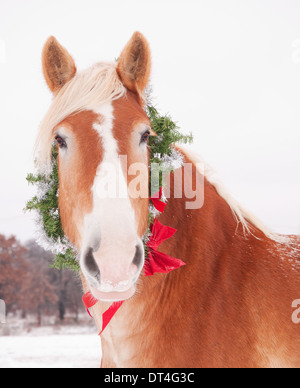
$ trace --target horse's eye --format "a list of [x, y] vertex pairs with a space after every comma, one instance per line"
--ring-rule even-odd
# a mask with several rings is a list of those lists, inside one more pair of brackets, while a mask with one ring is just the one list
[[61, 137], [57, 135], [55, 138], [55, 139], [57, 143], [60, 148], [63, 148], [67, 146], [65, 140]]
[[148, 142], [150, 135], [150, 131], [148, 130], [142, 135], [141, 139], [141, 143], [145, 143]]

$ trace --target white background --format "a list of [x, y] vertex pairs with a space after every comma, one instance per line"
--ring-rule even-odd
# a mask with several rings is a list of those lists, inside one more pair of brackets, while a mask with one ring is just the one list
[[25, 182], [26, 173], [33, 171], [33, 146], [39, 125], [51, 102], [51, 96], [43, 79], [40, 60], [42, 47], [48, 37], [53, 34], [72, 54], [80, 70], [98, 61], [116, 59], [135, 30], [140, 30], [148, 39], [152, 48], [153, 64], [152, 81], [154, 101], [162, 113], [168, 112], [185, 132], [193, 132], [195, 139], [193, 147], [217, 172], [234, 197], [276, 231], [284, 233], [300, 233], [300, 37], [300, 2], [296, 0], [87, 0], [0, 0], [0, 121], [1, 141], [0, 164], [0, 233], [15, 234], [23, 241], [33, 237], [35, 227], [31, 216], [22, 214], [26, 201], [34, 192]]

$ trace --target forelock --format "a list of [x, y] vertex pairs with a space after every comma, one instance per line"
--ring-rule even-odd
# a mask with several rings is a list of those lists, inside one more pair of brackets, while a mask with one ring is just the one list
[[126, 88], [122, 83], [116, 71], [116, 63], [99, 63], [88, 69], [79, 73], [61, 89], [54, 99], [44, 119], [41, 124], [36, 142], [35, 148], [36, 166], [40, 172], [44, 172], [48, 173], [51, 169], [51, 150], [53, 138], [53, 129], [65, 119], [72, 114], [87, 110], [91, 110], [95, 111], [102, 105], [110, 101], [113, 101], [123, 96], [126, 92]]

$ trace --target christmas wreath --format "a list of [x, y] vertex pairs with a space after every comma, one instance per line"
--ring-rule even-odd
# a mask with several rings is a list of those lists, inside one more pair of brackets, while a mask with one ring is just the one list
[[[28, 174], [27, 179], [28, 183], [37, 186], [37, 193], [32, 199], [27, 202], [25, 211], [37, 211], [37, 224], [40, 230], [39, 231], [38, 243], [45, 249], [52, 252], [55, 256], [51, 267], [59, 270], [67, 268], [78, 272], [79, 268], [78, 253], [66, 237], [63, 230], [60, 217], [58, 200], [59, 192], [59, 180], [57, 159], [58, 155], [57, 146], [53, 145], [52, 152], [52, 170], [49, 175], [37, 174]], [[185, 135], [181, 134], [177, 125], [168, 115], [160, 115], [157, 109], [149, 103], [146, 107], [146, 112], [151, 122], [152, 128], [157, 136], [151, 137], [149, 141], [150, 157], [150, 164], [156, 164], [160, 170], [165, 173], [169, 173], [182, 166], [183, 158], [181, 154], [175, 150], [174, 144], [187, 144], [193, 141], [192, 135]], [[153, 232], [153, 223], [157, 215], [157, 210], [151, 201], [149, 210], [148, 229], [144, 237], [144, 242], [146, 257], [148, 257], [148, 243]], [[156, 188], [152, 188], [152, 194], [157, 191], [164, 185], [162, 173]]]

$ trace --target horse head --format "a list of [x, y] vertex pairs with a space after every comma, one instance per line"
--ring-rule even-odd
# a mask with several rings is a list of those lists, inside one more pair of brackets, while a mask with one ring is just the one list
[[[151, 133], [150, 122], [144, 110], [144, 92], [149, 80], [151, 65], [151, 58], [149, 46], [143, 35], [136, 32], [128, 43], [116, 63], [98, 63], [86, 71], [78, 72], [73, 59], [66, 49], [61, 46], [54, 37], [49, 38], [43, 50], [42, 59], [45, 79], [54, 97], [53, 103], [42, 124], [38, 140], [39, 154], [38, 159], [41, 165], [48, 166], [51, 146], [55, 140], [58, 150], [59, 192], [59, 206], [62, 225], [66, 235], [80, 253], [80, 262], [81, 270], [94, 296], [99, 300], [112, 301], [128, 299], [135, 293], [135, 286], [144, 265], [144, 249], [142, 238], [147, 228], [149, 201], [148, 189], [149, 185], [149, 162], [148, 139]], [[137, 176], [132, 170], [138, 171], [132, 166], [139, 166], [140, 184], [144, 188], [143, 195], [136, 195], [136, 190], [129, 190]]]

